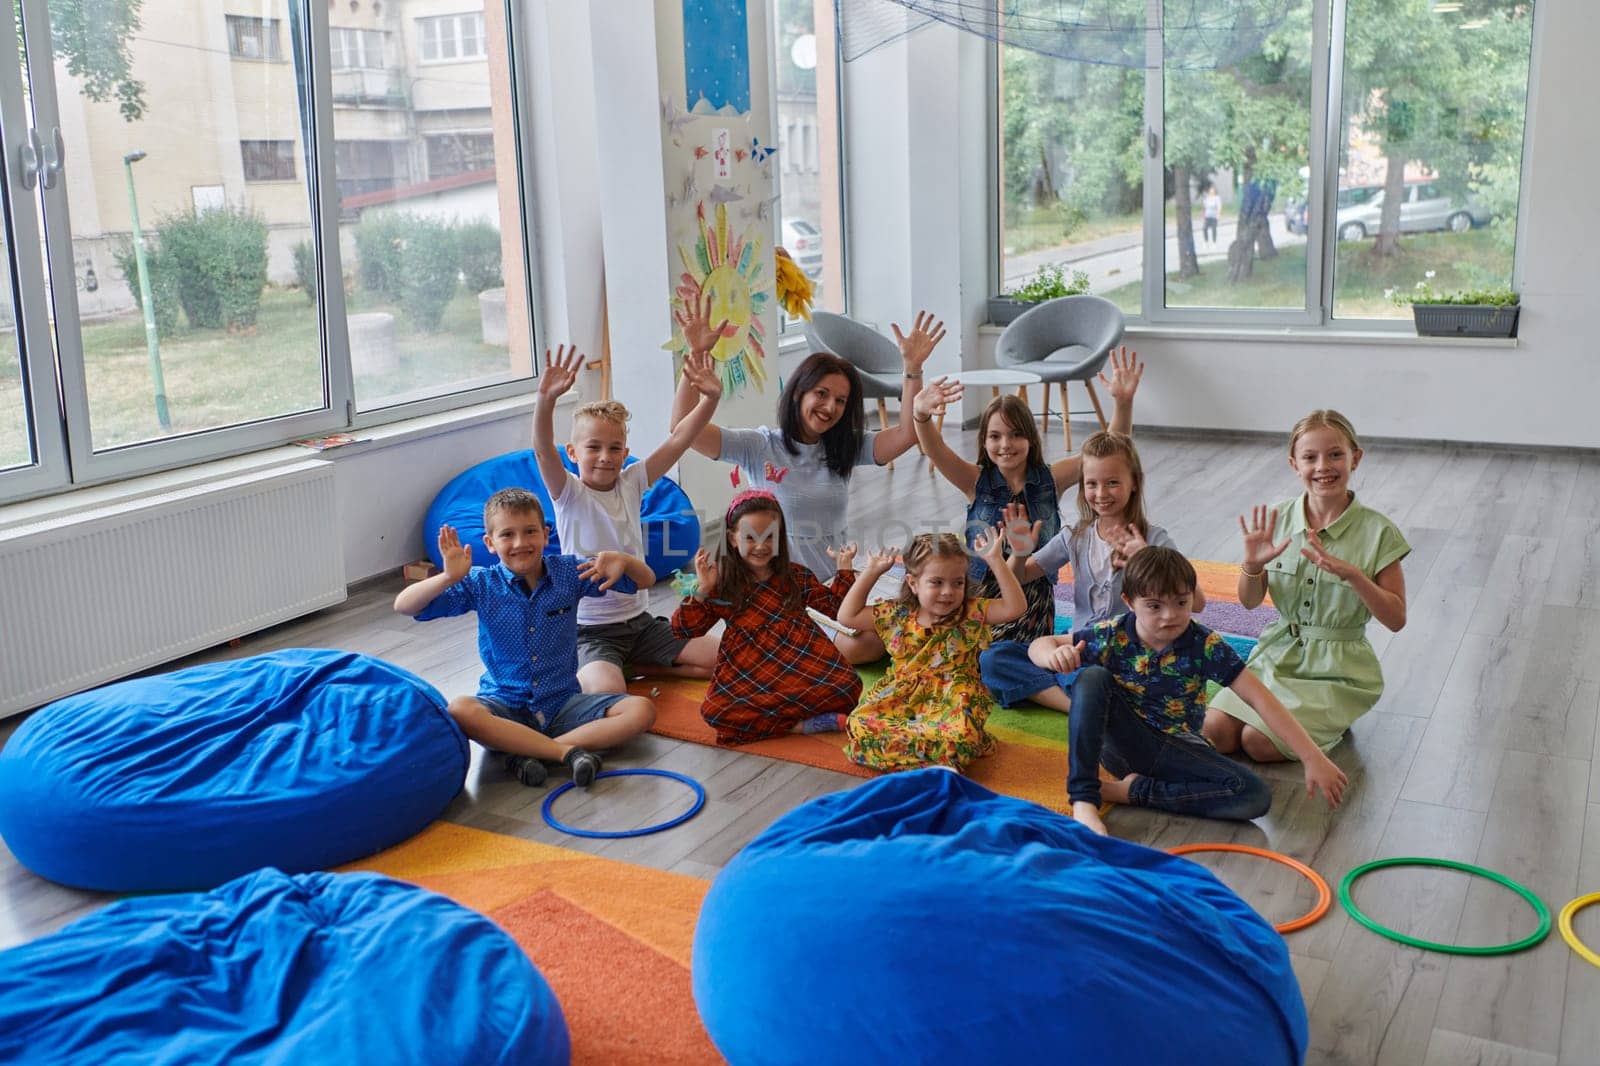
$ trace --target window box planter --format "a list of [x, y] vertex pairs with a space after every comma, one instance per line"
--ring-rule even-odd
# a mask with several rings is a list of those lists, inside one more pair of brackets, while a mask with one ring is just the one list
[[1419, 336], [1446, 336], [1506, 338], [1515, 337], [1521, 304], [1498, 305], [1425, 304], [1412, 303], [1416, 331]]
[[1008, 296], [993, 296], [988, 299], [988, 314], [989, 322], [996, 325], [1008, 325], [1026, 311], [1036, 306], [1038, 303], [1020, 301]]

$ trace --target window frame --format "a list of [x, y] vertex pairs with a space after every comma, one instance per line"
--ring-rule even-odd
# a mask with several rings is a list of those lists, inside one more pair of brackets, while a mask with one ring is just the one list
[[[250, 184], [270, 182], [300, 182], [295, 156], [293, 139], [240, 139], [240, 146], [243, 180]], [[262, 147], [268, 145], [274, 146], [272, 162], [274, 169], [272, 174], [263, 177], [259, 172], [252, 177], [252, 165], [259, 167], [262, 162]], [[259, 155], [252, 160], [252, 148]], [[280, 173], [286, 167], [288, 174]]]
[[[1293, 328], [1318, 331], [1410, 334], [1414, 327], [1408, 319], [1339, 317], [1334, 315], [1337, 204], [1343, 94], [1347, 0], [1311, 0], [1312, 59], [1307, 201], [1320, 224], [1307, 230], [1305, 296], [1302, 308], [1166, 307], [1165, 204], [1165, 67], [1162, 50], [1163, 0], [1146, 0], [1146, 45], [1144, 119], [1147, 142], [1143, 168], [1141, 312], [1127, 317], [1130, 323], [1160, 326]], [[988, 193], [992, 236], [988, 265], [990, 293], [998, 295], [1004, 286], [1002, 194], [1000, 44], [990, 39], [986, 48]], [[1511, 288], [1521, 291], [1525, 246], [1521, 231], [1526, 214], [1540, 47], [1540, 3], [1534, 3], [1530, 20], [1530, 48], [1518, 192], [1518, 232], [1512, 255]]]
[[[335, 168], [333, 78], [327, 5], [315, 0], [290, 0], [291, 14], [306, 28], [301, 42], [291, 41], [286, 61], [300, 48], [311, 106], [301, 115], [306, 184], [318, 278], [317, 320], [324, 379], [322, 407], [94, 451], [78, 303], [73, 285], [50, 286], [49, 279], [73, 277], [73, 240], [27, 239], [27, 224], [39, 207], [47, 232], [72, 234], [65, 174], [47, 191], [6, 189], [15, 238], [11, 251], [19, 335], [44, 357], [24, 355], [36, 463], [0, 473], [0, 505], [276, 447], [303, 438], [376, 426], [530, 393], [538, 388], [543, 321], [533, 222], [533, 85], [519, 51], [529, 29], [520, 5], [504, 0], [500, 7], [507, 26], [512, 127], [517, 144], [512, 175], [520, 208], [500, 225], [518, 227], [527, 299], [531, 373], [515, 380], [461, 388], [410, 401], [358, 411], [356, 406], [343, 287], [322, 281], [343, 276]], [[26, 50], [48, 74], [31, 83], [33, 115], [24, 115], [20, 48], [0, 60], [0, 108], [8, 129], [45, 131], [60, 122], [48, 0], [21, 0]], [[56, 340], [51, 342], [53, 308]]]

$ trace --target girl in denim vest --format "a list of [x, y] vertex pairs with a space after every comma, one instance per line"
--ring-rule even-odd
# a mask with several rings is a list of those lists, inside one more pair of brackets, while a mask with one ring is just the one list
[[[1023, 507], [1028, 523], [1037, 523], [1039, 542], [1051, 540], [1060, 530], [1059, 496], [1081, 478], [1082, 458], [1071, 455], [1047, 464], [1032, 413], [1019, 397], [999, 396], [985, 408], [979, 423], [979, 454], [976, 464], [960, 458], [944, 441], [933, 422], [949, 405], [962, 399], [962, 385], [941, 377], [921, 390], [914, 399], [913, 420], [919, 444], [940, 473], [965, 496], [968, 502], [965, 531], [968, 548], [974, 547], [977, 535], [995, 527], [1011, 504]], [[993, 640], [1028, 640], [1054, 632], [1054, 575], [1043, 575], [1023, 585], [1028, 607], [1020, 619], [994, 627]], [[1116, 403], [1110, 428], [1126, 435], [1132, 431], [1132, 403], [1144, 366], [1125, 347], [1111, 354], [1112, 376], [1099, 375]], [[981, 558], [972, 558], [969, 575], [978, 596], [993, 597], [999, 592], [995, 578]]]

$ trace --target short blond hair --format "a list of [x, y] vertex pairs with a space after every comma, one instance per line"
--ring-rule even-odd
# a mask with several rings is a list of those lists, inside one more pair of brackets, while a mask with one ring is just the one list
[[575, 428], [580, 419], [587, 418], [608, 422], [618, 426], [626, 433], [627, 425], [631, 415], [626, 406], [615, 400], [593, 401], [582, 404], [573, 412], [572, 423]]
[[1317, 429], [1331, 429], [1345, 436], [1352, 451], [1360, 450], [1359, 442], [1352, 424], [1346, 416], [1333, 409], [1318, 409], [1309, 413], [1298, 421], [1293, 427], [1290, 434], [1289, 449], [1291, 456], [1299, 438], [1308, 432]]

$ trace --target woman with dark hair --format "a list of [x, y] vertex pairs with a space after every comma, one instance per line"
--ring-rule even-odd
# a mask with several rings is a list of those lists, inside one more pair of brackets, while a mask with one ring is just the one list
[[[816, 573], [833, 572], [832, 555], [845, 545], [849, 482], [855, 466], [886, 464], [907, 451], [917, 440], [907, 414], [922, 383], [922, 368], [946, 330], [928, 312], [919, 312], [909, 335], [892, 326], [904, 360], [904, 382], [899, 423], [884, 431], [867, 431], [859, 376], [852, 365], [827, 352], [809, 355], [785, 385], [778, 402], [779, 428], [725, 429], [711, 422], [693, 440], [691, 446], [705, 456], [737, 465], [749, 486], [771, 491], [789, 518], [788, 543], [792, 559]], [[708, 300], [677, 317], [693, 352], [709, 352], [722, 333], [711, 325]], [[858, 638], [840, 637], [839, 647], [853, 663], [872, 661], [884, 654], [882, 644], [872, 633], [864, 633]], [[674, 428], [694, 405], [696, 394], [680, 382], [669, 424]]]

